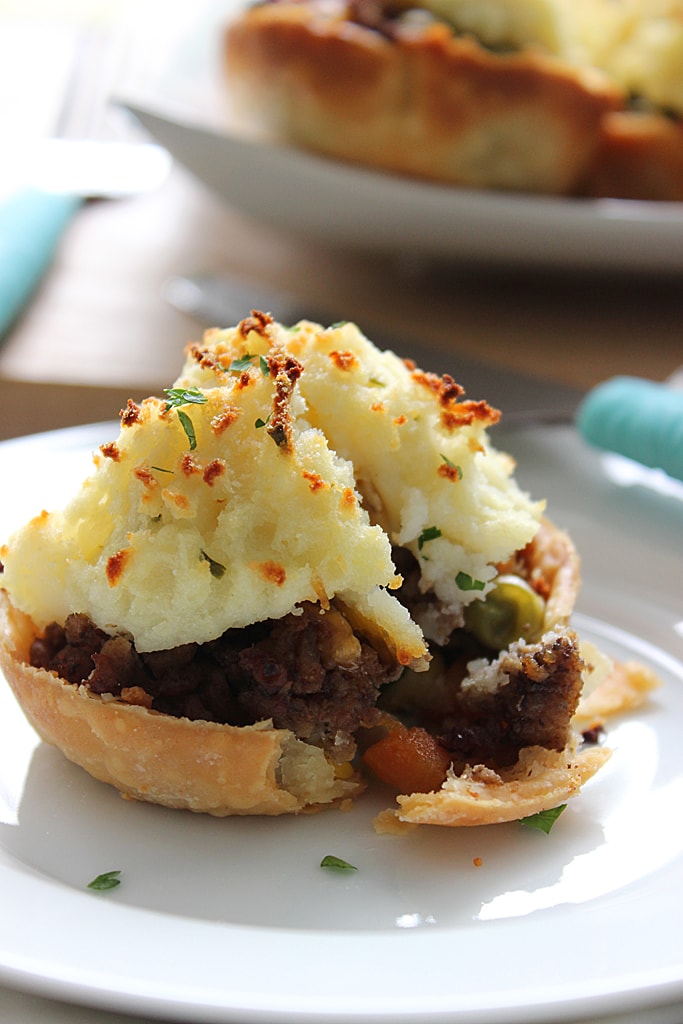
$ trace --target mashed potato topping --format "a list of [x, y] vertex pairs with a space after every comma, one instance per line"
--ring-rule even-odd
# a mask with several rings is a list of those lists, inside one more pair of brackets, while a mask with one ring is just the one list
[[[420, 6], [451, 25], [459, 32], [470, 34], [486, 46], [501, 51], [537, 48], [581, 67], [598, 69], [613, 78], [622, 88], [658, 106], [683, 114], [683, 3], [679, 0], [420, 0]], [[399, 0], [400, 5], [407, 9], [418, 6], [410, 0]]]
[[365, 769], [398, 792], [396, 810], [380, 816], [381, 831], [403, 822], [456, 826], [499, 823], [559, 806], [604, 764], [610, 752], [599, 745], [577, 745], [576, 716], [597, 736], [603, 714], [639, 704], [658, 681], [638, 665], [607, 663], [590, 653], [590, 695], [581, 701], [585, 663], [569, 619], [579, 584], [579, 560], [570, 540], [514, 482], [512, 460], [491, 445], [486, 430], [500, 415], [484, 401], [469, 400], [450, 376], [436, 376], [377, 348], [350, 322], [327, 327], [305, 321], [287, 329], [256, 310], [235, 328], [211, 331], [189, 349], [181, 375], [165, 396], [127, 403], [118, 439], [100, 446], [93, 471], [64, 509], [39, 514], [0, 548], [0, 664], [37, 734], [91, 774], [136, 799], [218, 815], [294, 813], [348, 801], [363, 792]]
[[523, 494], [512, 477], [513, 460], [492, 448], [486, 430], [500, 415], [483, 402], [461, 400], [462, 390], [449, 378], [427, 374], [389, 352], [381, 352], [350, 322], [323, 329], [320, 325], [303, 322], [289, 329], [272, 324], [266, 332], [245, 334], [238, 328], [207, 333], [204, 344], [191, 348], [180, 381], [183, 386], [209, 387], [216, 384], [215, 360], [222, 362], [253, 352], [264, 354], [276, 343], [304, 366], [297, 388], [306, 405], [308, 422], [322, 432], [336, 453], [353, 464], [356, 483], [373, 521], [381, 526], [395, 546], [409, 549], [421, 568], [421, 589], [435, 592], [440, 601], [455, 611], [485, 595], [497, 573], [496, 565], [527, 544], [536, 533], [544, 505]]
[[[420, 630], [387, 588], [399, 586], [387, 537], [378, 525], [372, 525], [356, 490], [352, 465], [330, 448], [323, 433], [308, 422], [306, 402], [294, 383], [290, 396], [279, 397], [286, 441], [270, 432], [281, 372], [274, 357], [268, 365], [248, 362], [236, 370], [212, 373], [190, 403], [171, 409], [163, 399], [151, 398], [123, 412], [120, 437], [97, 452], [94, 472], [63, 511], [43, 512], [13, 536], [0, 553], [4, 568], [2, 582], [17, 607], [31, 615], [39, 629], [53, 620], [61, 622], [74, 610], [86, 613], [101, 629], [131, 634], [139, 651], [172, 648], [184, 643], [212, 641], [227, 629], [285, 615], [306, 600], [326, 604], [335, 594], [403, 649], [399, 660], [409, 661], [425, 654]], [[193, 448], [180, 415], [194, 436]]]
[[[562, 54], [576, 45], [575, 18], [572, 14], [572, 8], [582, 0], [572, 0], [572, 6], [559, 0], [470, 0], [422, 0], [420, 6], [452, 25], [457, 31], [470, 34], [485, 45], [494, 49], [507, 50], [517, 50], [536, 45], [549, 53]], [[402, 0], [401, 6], [407, 9], [417, 6], [409, 0]]]
[[625, 88], [656, 106], [660, 106], [678, 115], [683, 116], [683, 0], [622, 0], [620, 7], [619, 34], [612, 49], [603, 57], [603, 65]]
[[0, 554], [4, 567], [3, 584], [16, 607], [30, 614], [39, 629], [76, 611], [87, 614], [101, 630], [128, 633], [142, 652], [213, 640], [230, 628], [282, 617], [307, 601], [325, 606], [335, 597], [351, 618], [388, 645], [403, 664], [419, 663], [426, 653], [421, 630], [391, 592], [402, 583], [392, 561], [392, 545], [410, 551], [420, 568], [420, 586], [458, 616], [465, 605], [486, 595], [497, 573], [498, 564], [526, 545], [537, 531], [543, 507], [521, 492], [512, 478], [512, 460], [492, 448], [485, 432], [499, 415], [484, 402], [461, 401], [462, 390], [451, 379], [424, 373], [391, 353], [381, 352], [350, 322], [326, 329], [306, 321], [288, 329], [259, 314], [230, 330], [208, 332], [203, 344], [190, 346], [185, 367], [166, 399], [150, 398], [123, 411], [120, 437], [97, 452], [94, 472], [63, 511], [44, 512], [15, 534]]

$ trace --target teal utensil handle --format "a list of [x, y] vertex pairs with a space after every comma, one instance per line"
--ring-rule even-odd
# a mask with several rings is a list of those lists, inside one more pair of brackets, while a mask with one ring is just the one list
[[620, 376], [600, 384], [587, 395], [577, 411], [577, 427], [582, 436], [593, 445], [628, 457], [650, 468], [660, 468], [675, 479], [683, 480], [683, 391], [667, 385], [634, 377]]
[[81, 197], [72, 194], [50, 193], [28, 188], [14, 193], [0, 202], [0, 339], [4, 338], [12, 325], [30, 299], [50, 265], [63, 232], [83, 201]]

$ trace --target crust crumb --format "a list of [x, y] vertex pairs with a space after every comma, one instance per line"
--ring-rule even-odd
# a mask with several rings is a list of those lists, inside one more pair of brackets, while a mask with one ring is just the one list
[[123, 427], [129, 427], [140, 421], [141, 415], [141, 408], [132, 399], [128, 399], [127, 405], [125, 409], [120, 411], [121, 423]]
[[359, 366], [358, 360], [353, 352], [347, 351], [341, 351], [335, 350], [329, 353], [329, 357], [334, 364], [339, 370], [347, 372], [354, 370]]
[[269, 370], [275, 382], [275, 393], [273, 397], [273, 411], [266, 431], [282, 451], [290, 453], [292, 449], [292, 420], [290, 406], [290, 400], [296, 384], [303, 370], [303, 366], [294, 357], [282, 352], [275, 351], [269, 355], [268, 362]]
[[149, 709], [152, 707], [153, 700], [152, 696], [145, 691], [141, 686], [133, 686], [131, 687], [124, 687], [121, 691], [121, 698], [125, 703], [140, 706]]
[[438, 474], [443, 477], [453, 482], [459, 482], [462, 478], [462, 471], [458, 466], [448, 463], [444, 463], [438, 467]]
[[203, 480], [207, 485], [212, 487], [217, 479], [224, 475], [226, 471], [226, 461], [220, 458], [216, 458], [209, 463], [204, 469], [203, 474]]
[[378, 814], [373, 821], [373, 827], [375, 832], [379, 835], [393, 835], [398, 836], [407, 834], [417, 829], [418, 825], [401, 820], [396, 812], [391, 809], [386, 809]]
[[100, 450], [103, 456], [117, 462], [121, 460], [121, 454], [120, 450], [115, 442], [110, 442], [100, 446]]
[[285, 582], [286, 578], [286, 573], [285, 568], [281, 565], [271, 561], [260, 563], [253, 563], [251, 567], [257, 571], [266, 581], [274, 583], [278, 586], [282, 586]]
[[238, 330], [241, 335], [246, 338], [249, 333], [254, 332], [264, 337], [268, 338], [268, 327], [274, 323], [273, 317], [269, 314], [256, 310], [252, 310], [250, 316], [242, 320], [238, 326]]
[[328, 486], [321, 476], [315, 472], [304, 470], [302, 473], [303, 478], [307, 480], [311, 491], [314, 492], [325, 488]]
[[352, 488], [346, 488], [343, 492], [341, 502], [342, 508], [346, 510], [354, 510], [357, 506], [357, 498]]
[[132, 553], [130, 549], [125, 549], [117, 552], [108, 559], [106, 566], [106, 573], [109, 584], [112, 587], [116, 586], [122, 578], [126, 566]]
[[188, 359], [192, 359], [203, 369], [212, 370], [217, 373], [225, 375], [229, 372], [222, 364], [216, 353], [198, 343], [193, 343], [187, 348], [186, 353]]
[[201, 472], [201, 466], [188, 452], [181, 457], [180, 468], [184, 476], [189, 477]]
[[501, 415], [500, 411], [488, 405], [485, 400], [479, 401], [469, 401], [458, 404], [452, 403], [442, 410], [441, 421], [444, 427], [449, 430], [455, 430], [463, 426], [469, 425], [478, 420], [485, 425], [495, 425], [499, 420]]
[[236, 421], [240, 414], [240, 410], [229, 405], [225, 410], [213, 418], [210, 425], [212, 431], [215, 436], [220, 436], [230, 425]]
[[145, 465], [140, 465], [133, 470], [133, 474], [136, 479], [140, 481], [147, 490], [152, 490], [158, 487], [158, 482], [151, 469]]

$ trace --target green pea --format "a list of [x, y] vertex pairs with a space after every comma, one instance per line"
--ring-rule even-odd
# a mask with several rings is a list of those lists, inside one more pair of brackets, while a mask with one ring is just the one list
[[528, 642], [536, 642], [542, 634], [545, 610], [545, 602], [522, 578], [512, 575], [505, 575], [498, 578], [495, 585], [483, 601], [475, 601], [465, 607], [465, 625], [483, 645], [494, 650], [501, 650], [520, 638]]

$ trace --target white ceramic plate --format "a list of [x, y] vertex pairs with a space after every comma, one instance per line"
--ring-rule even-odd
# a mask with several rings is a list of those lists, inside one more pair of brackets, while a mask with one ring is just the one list
[[[572, 532], [583, 554], [585, 583], [576, 624], [611, 654], [642, 659], [659, 671], [664, 684], [643, 711], [614, 725], [608, 733], [613, 759], [569, 806], [548, 837], [518, 824], [462, 830], [424, 828], [402, 838], [375, 835], [371, 818], [391, 801], [386, 794], [371, 795], [350, 812], [275, 819], [214, 819], [125, 801], [37, 740], [3, 684], [0, 693], [0, 984], [97, 1007], [199, 1022], [236, 1021], [264, 1024], [385, 1024], [479, 1024], [579, 1020], [603, 1014], [636, 1014], [639, 1022], [674, 1019], [667, 1008], [683, 997], [683, 830], [679, 822], [683, 792], [683, 610], [680, 603], [683, 489], [659, 475], [588, 450], [569, 427], [512, 431], [499, 439], [518, 456], [520, 480], [536, 494], [549, 496], [552, 517]], [[111, 423], [59, 432], [0, 444], [0, 538], [45, 505], [60, 504], [89, 467], [89, 452], [118, 432]], [[85, 887], [96, 874], [121, 869], [121, 886], [96, 895]], [[329, 852], [357, 866], [353, 874], [329, 874], [318, 865]]]
[[327, 245], [415, 257], [475, 261], [491, 264], [673, 273], [683, 268], [683, 204], [608, 200], [581, 200], [473, 191], [420, 182], [354, 167], [293, 149], [247, 138], [232, 128], [221, 62], [221, 27], [242, 0], [196, 0], [192, 5], [170, 4], [152, 22], [153, 38], [140, 29], [139, 61], [133, 62], [119, 95], [153, 137], [197, 177], [235, 208], [269, 225]]

